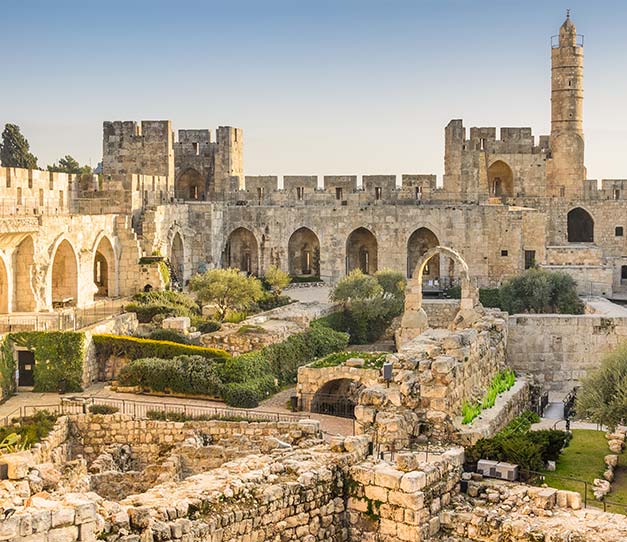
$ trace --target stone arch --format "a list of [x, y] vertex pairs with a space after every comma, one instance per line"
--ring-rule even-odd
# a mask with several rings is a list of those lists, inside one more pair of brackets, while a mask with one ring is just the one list
[[568, 242], [577, 243], [579, 242], [590, 243], [594, 242], [594, 220], [589, 212], [580, 207], [569, 210], [567, 217], [567, 230]]
[[8, 269], [7, 265], [5, 264], [4, 257], [0, 257], [0, 314], [5, 314], [9, 312], [10, 304], [10, 285]]
[[296, 276], [320, 276], [320, 243], [316, 234], [310, 229], [306, 227], [301, 227], [294, 232], [290, 237], [288, 244], [289, 274]]
[[364, 227], [359, 227], [351, 232], [347, 239], [346, 246], [346, 274], [350, 273], [353, 269], [359, 269], [366, 274], [375, 274], [378, 268], [378, 245], [376, 237], [371, 231]]
[[427, 316], [422, 306], [423, 271], [428, 262], [437, 255], [443, 255], [454, 261], [457, 268], [461, 283], [461, 298], [460, 309], [452, 324], [456, 327], [465, 327], [476, 320], [480, 311], [479, 294], [478, 289], [471, 284], [468, 265], [457, 251], [443, 246], [437, 246], [428, 250], [419, 261], [411, 278], [407, 284], [405, 296], [405, 309], [402, 317], [401, 326], [397, 338], [397, 347], [401, 346], [403, 342], [413, 339], [427, 329], [428, 325]]
[[349, 418], [354, 418], [354, 411], [358, 401], [359, 392], [363, 389], [364, 384], [351, 378], [338, 378], [325, 382], [314, 395], [311, 401], [310, 412]]
[[[420, 259], [428, 250], [440, 245], [439, 240], [433, 231], [425, 227], [420, 227], [413, 232], [408, 239], [407, 244], [407, 277], [412, 278], [413, 274]], [[439, 254], [433, 257], [429, 262], [425, 268], [425, 280], [438, 280], [440, 276], [440, 259]]]
[[192, 200], [206, 200], [206, 185], [205, 181], [199, 172], [193, 168], [188, 168], [179, 175], [175, 183], [175, 191], [177, 199]]
[[239, 227], [232, 231], [227, 240], [224, 253], [224, 262], [226, 267], [237, 268], [249, 274], [258, 274], [259, 270], [259, 250], [257, 241], [252, 231], [243, 227]]
[[185, 247], [181, 233], [178, 230], [173, 236], [170, 244], [169, 251], [170, 268], [172, 276], [172, 283], [177, 283], [183, 286], [185, 269]]
[[35, 312], [37, 304], [33, 288], [32, 281], [34, 258], [34, 242], [32, 236], [29, 235], [20, 242], [13, 253], [13, 281], [14, 285], [13, 292], [13, 312]]
[[488, 178], [490, 193], [491, 196], [500, 197], [510, 197], [514, 196], [514, 186], [513, 173], [511, 167], [505, 162], [501, 160], [497, 160], [488, 167]]
[[96, 247], [94, 251], [93, 268], [93, 280], [97, 290], [95, 295], [98, 297], [114, 297], [117, 293], [115, 286], [117, 273], [115, 252], [112, 244], [109, 238], [102, 233], [97, 240]]
[[57, 303], [66, 302], [76, 305], [78, 296], [78, 272], [79, 266], [76, 253], [72, 245], [67, 239], [63, 239], [57, 244], [52, 261], [50, 274], [51, 298], [53, 305]]

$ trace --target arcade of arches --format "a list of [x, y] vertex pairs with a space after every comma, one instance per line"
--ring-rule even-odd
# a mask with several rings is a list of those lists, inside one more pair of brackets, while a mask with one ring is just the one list
[[52, 301], [53, 305], [60, 303], [68, 304], [71, 303], [76, 303], [78, 294], [78, 271], [77, 258], [73, 248], [67, 240], [63, 240], [58, 246], [54, 256], [51, 273]]
[[590, 214], [585, 210], [579, 207], [570, 210], [567, 216], [567, 228], [568, 242], [577, 242], [590, 243], [594, 242], [594, 221]]
[[257, 241], [253, 233], [249, 230], [240, 226], [229, 235], [225, 248], [224, 261], [227, 267], [236, 268], [250, 274], [258, 274], [259, 269], [258, 246]]
[[319, 239], [313, 231], [305, 227], [301, 227], [292, 234], [288, 242], [289, 266], [289, 273], [294, 276], [320, 276], [320, 246]]
[[492, 196], [499, 197], [503, 196], [510, 197], [514, 196], [513, 174], [511, 169], [505, 162], [498, 160], [491, 165], [488, 169], [488, 178], [490, 193]]
[[377, 272], [378, 266], [378, 246], [377, 241], [373, 233], [366, 228], [360, 227], [355, 230], [349, 235], [346, 245], [346, 270], [347, 274], [355, 269], [359, 269], [365, 274], [373, 274]]
[[176, 196], [178, 199], [191, 200], [206, 200], [206, 189], [204, 180], [198, 171], [192, 168], [189, 168], [182, 173], [178, 178], [176, 182], [175, 189]]
[[0, 257], [0, 313], [7, 313], [9, 309], [9, 282], [7, 270], [3, 260]]

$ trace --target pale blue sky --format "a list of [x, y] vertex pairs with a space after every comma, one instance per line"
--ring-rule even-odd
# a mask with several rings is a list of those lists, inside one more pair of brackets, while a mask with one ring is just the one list
[[0, 90], [0, 123], [19, 123], [42, 167], [67, 153], [94, 165], [101, 159], [101, 133], [103, 120], [171, 119], [175, 129], [212, 127], [228, 124], [245, 129], [245, 170], [247, 174], [310, 174], [443, 173], [443, 129], [451, 118], [463, 118], [466, 126], [532, 126], [535, 135], [549, 133], [550, 36], [558, 31], [568, 6], [579, 31], [585, 35], [585, 112], [586, 160], [590, 178], [627, 178], [627, 69], [626, 2], [466, 0], [354, 0], [174, 1], [150, 0], [64, 1], [0, 0], [2, 75]]

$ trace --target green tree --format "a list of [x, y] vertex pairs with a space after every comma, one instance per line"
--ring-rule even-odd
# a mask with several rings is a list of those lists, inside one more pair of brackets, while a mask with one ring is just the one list
[[388, 293], [398, 298], [403, 299], [406, 285], [406, 279], [403, 273], [386, 268], [375, 273], [375, 277], [380, 286], [382, 287], [384, 292]]
[[190, 281], [189, 288], [197, 293], [198, 301], [202, 304], [215, 304], [220, 321], [224, 320], [228, 310], [244, 310], [263, 296], [263, 290], [260, 282], [256, 277], [247, 276], [238, 269], [231, 268], [227, 269], [215, 269], [209, 270], [202, 274], [195, 275]]
[[374, 276], [364, 274], [361, 270], [355, 269], [339, 281], [333, 290], [330, 295], [331, 300], [337, 302], [348, 303], [349, 301], [369, 299], [381, 294], [384, 290]]
[[500, 300], [501, 308], [511, 314], [522, 313], [546, 313], [583, 314], [584, 304], [579, 298], [576, 291], [576, 283], [569, 275], [559, 272], [552, 272], [540, 269], [531, 269], [507, 281], [500, 288]]
[[37, 169], [37, 159], [30, 151], [30, 147], [28, 141], [21, 133], [19, 126], [12, 124], [6, 124], [2, 136], [2, 143], [0, 143], [0, 162], [3, 167], [14, 167], [32, 169]]
[[582, 386], [577, 394], [576, 407], [576, 413], [579, 418], [590, 420], [598, 424], [605, 425], [613, 429], [616, 425], [627, 422], [627, 343], [624, 344], [605, 357], [599, 367], [589, 373], [583, 380]]
[[52, 164], [47, 167], [48, 171], [55, 172], [59, 172], [71, 174], [87, 174], [92, 173], [92, 168], [87, 165], [81, 167], [78, 162], [71, 155], [67, 155], [60, 159], [58, 164], [56, 163]]
[[287, 287], [291, 283], [291, 278], [288, 273], [285, 272], [276, 266], [272, 265], [266, 271], [264, 277], [269, 286], [273, 289], [272, 290], [277, 297], [281, 295], [283, 289]]

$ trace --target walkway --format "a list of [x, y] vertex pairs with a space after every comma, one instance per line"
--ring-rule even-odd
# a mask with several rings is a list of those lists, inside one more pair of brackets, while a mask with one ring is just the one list
[[[166, 397], [115, 392], [101, 382], [80, 393], [67, 394], [63, 396], [56, 393], [21, 392], [10, 398], [4, 403], [0, 405], [0, 419], [9, 416], [17, 416], [22, 407], [35, 407], [56, 406], [60, 404], [63, 397], [95, 397], [103, 399], [111, 399], [133, 401], [140, 401], [146, 403], [154, 403], [155, 405], [172, 404], [194, 406], [205, 406], [223, 408], [227, 406], [222, 402], [199, 399], [191, 399], [172, 397]], [[353, 434], [353, 420], [314, 413], [307, 413], [309, 417], [320, 421], [322, 431], [327, 435], [342, 435], [347, 436]], [[295, 387], [280, 392], [252, 410], [286, 414], [293, 414], [286, 406], [290, 396], [295, 393]]]

